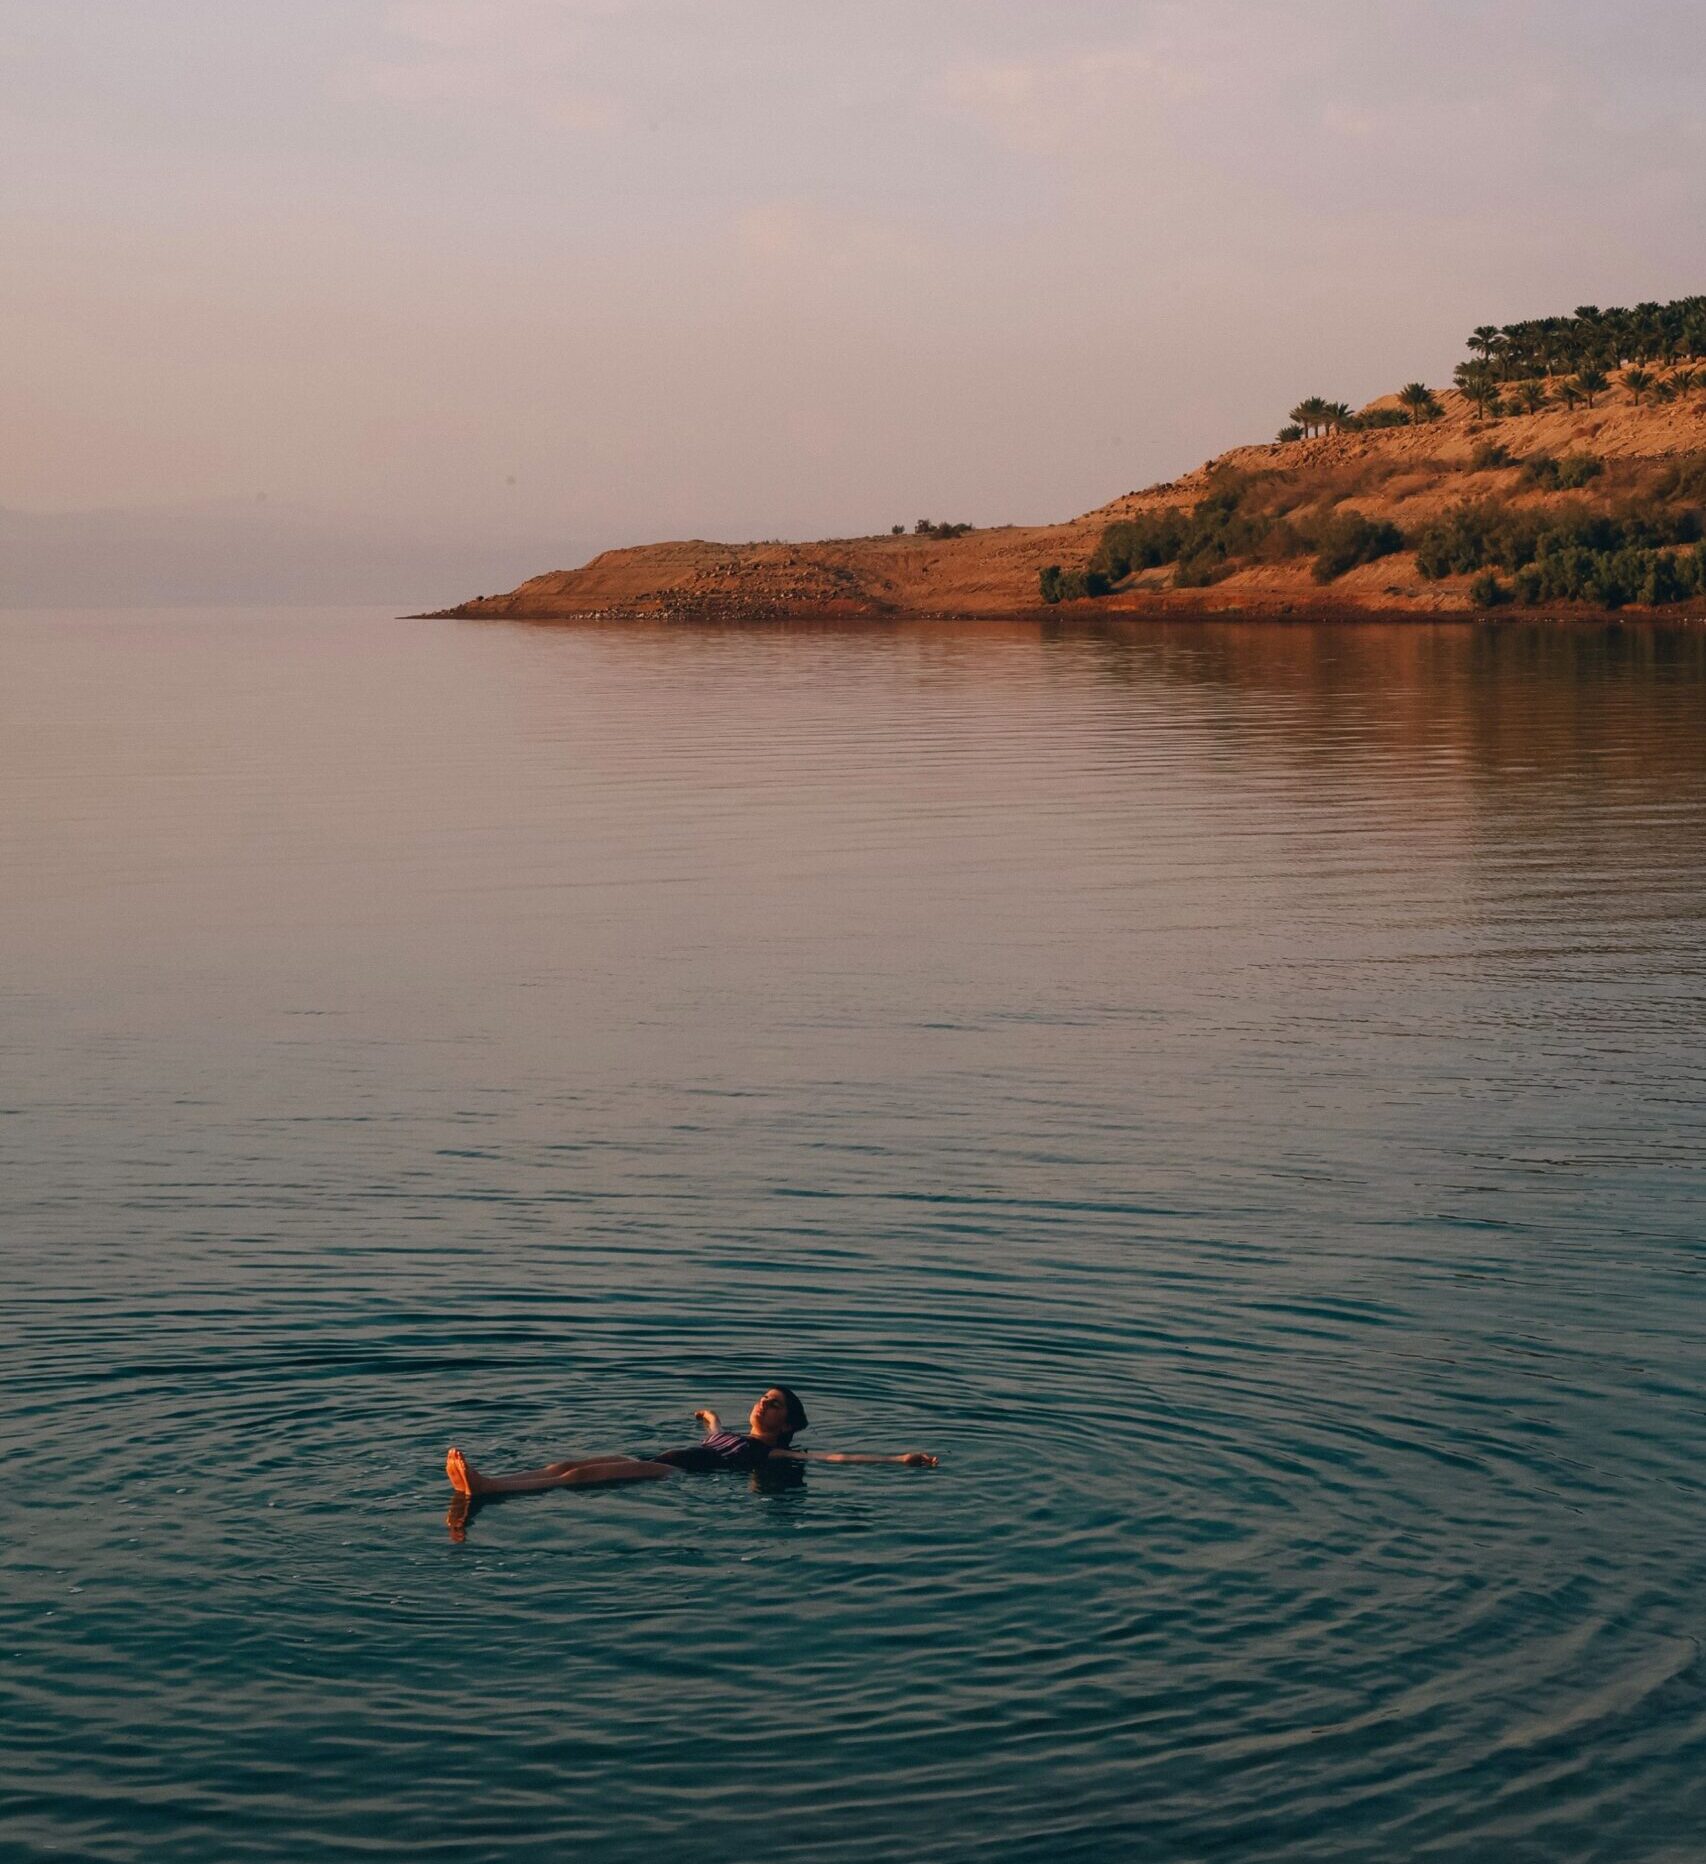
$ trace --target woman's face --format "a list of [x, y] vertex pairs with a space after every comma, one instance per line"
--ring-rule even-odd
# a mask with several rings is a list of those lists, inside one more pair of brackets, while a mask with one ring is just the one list
[[755, 1437], [774, 1438], [787, 1432], [787, 1401], [781, 1392], [771, 1387], [754, 1404], [749, 1414], [749, 1433]]

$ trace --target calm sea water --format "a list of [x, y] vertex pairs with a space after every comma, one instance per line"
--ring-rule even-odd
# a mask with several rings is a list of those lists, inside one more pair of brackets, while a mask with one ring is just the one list
[[[286, 612], [0, 618], [0, 1392], [8, 1467], [0, 1561], [0, 1846], [8, 1856], [142, 1860], [1324, 1859], [1695, 1860], [1706, 1854], [1706, 633], [1212, 625], [1075, 636], [1027, 627], [549, 629]], [[935, 1449], [941, 1470], [816, 1468], [786, 1486], [722, 1477], [510, 1500], [446, 1531], [445, 1444], [495, 1468], [691, 1438], [698, 1404], [733, 1414], [777, 1378], [802, 1390], [820, 1447]]]

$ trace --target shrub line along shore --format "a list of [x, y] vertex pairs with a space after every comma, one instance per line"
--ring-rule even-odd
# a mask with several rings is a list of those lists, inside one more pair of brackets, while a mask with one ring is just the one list
[[605, 552], [578, 570], [555, 571], [438, 614], [547, 621], [973, 618], [1023, 615], [1443, 619], [1492, 613], [1567, 618], [1706, 619], [1706, 296], [1477, 329], [1449, 390], [1414, 382], [1357, 410], [1319, 395], [1298, 402], [1275, 442], [1236, 448], [1179, 479], [1133, 492], [1064, 524], [983, 528], [924, 519], [873, 537], [733, 545], [690, 540]]

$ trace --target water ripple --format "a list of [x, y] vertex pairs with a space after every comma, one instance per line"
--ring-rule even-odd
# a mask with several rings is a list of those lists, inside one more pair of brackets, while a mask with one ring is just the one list
[[[6, 1726], [0, 1832], [17, 1854], [241, 1862], [299, 1857], [959, 1859], [1686, 1859], [1706, 1823], [1706, 1419], [1702, 1412], [1706, 639], [1697, 632], [1256, 627], [537, 630], [325, 616], [0, 619], [1, 1214], [8, 1288], [0, 1385], [15, 1470], [0, 1576]], [[816, 1444], [939, 1449], [944, 1466], [693, 1481], [489, 1503], [451, 1540], [441, 1459], [452, 1436], [493, 1468], [672, 1441], [778, 1376], [807, 1395]]]

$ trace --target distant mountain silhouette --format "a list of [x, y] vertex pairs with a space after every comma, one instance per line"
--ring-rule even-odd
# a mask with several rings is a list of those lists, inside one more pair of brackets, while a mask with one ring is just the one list
[[500, 589], [518, 556], [562, 560], [585, 552], [588, 540], [537, 532], [482, 536], [354, 518], [293, 504], [248, 499], [62, 512], [0, 510], [0, 607], [90, 607], [217, 604], [379, 604], [413, 608], [446, 588]]

